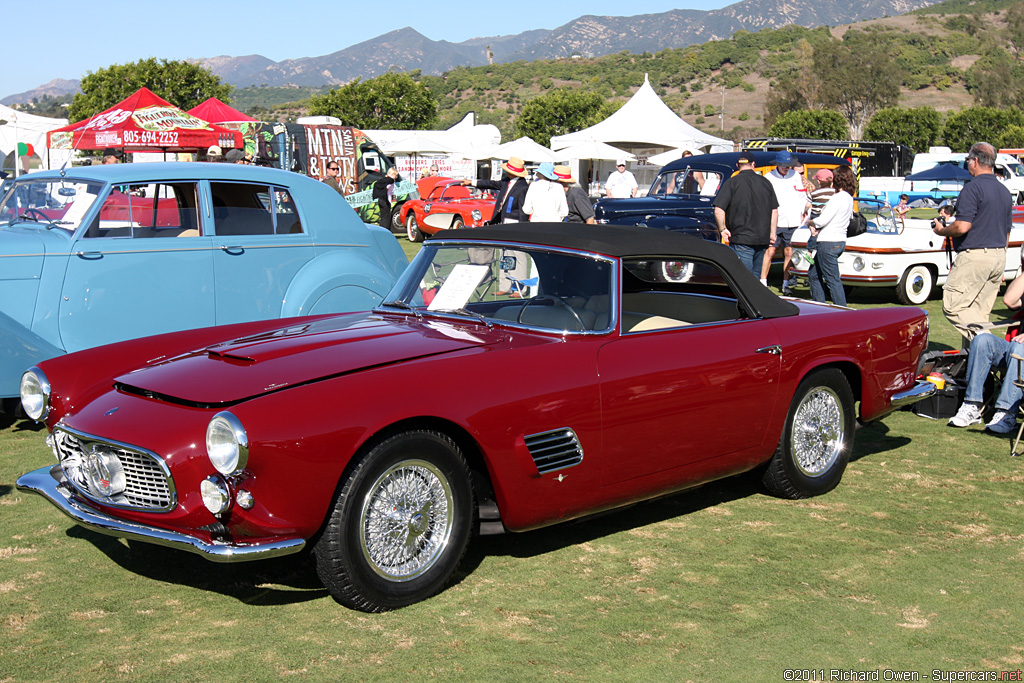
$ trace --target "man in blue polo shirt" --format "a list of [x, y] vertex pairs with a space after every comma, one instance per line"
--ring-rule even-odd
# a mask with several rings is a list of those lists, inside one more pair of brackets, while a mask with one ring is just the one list
[[967, 169], [974, 178], [962, 190], [957, 200], [956, 220], [947, 226], [933, 221], [933, 231], [938, 235], [951, 237], [956, 257], [944, 286], [943, 299], [943, 313], [949, 321], [962, 335], [965, 349], [988, 320], [1005, 271], [1006, 250], [1012, 219], [1012, 201], [1009, 191], [998, 180], [994, 173], [996, 150], [990, 143], [978, 142], [973, 145], [965, 160]]
[[752, 157], [742, 152], [737, 160], [738, 172], [726, 181], [713, 201], [715, 217], [722, 240], [732, 248], [744, 265], [764, 284], [762, 269], [765, 253], [769, 245], [775, 243], [779, 203], [771, 183], [755, 171]]

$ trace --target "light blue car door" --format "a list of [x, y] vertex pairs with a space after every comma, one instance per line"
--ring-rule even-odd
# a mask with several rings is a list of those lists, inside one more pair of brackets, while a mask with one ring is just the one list
[[222, 324], [279, 317], [287, 289], [296, 273], [315, 256], [312, 239], [302, 221], [291, 193], [285, 188], [263, 184], [242, 182], [210, 181], [209, 185], [214, 231], [214, 268], [217, 295], [216, 322]]
[[59, 329], [64, 348], [69, 352], [125, 339], [215, 324], [215, 301], [212, 238], [204, 234], [199, 212], [199, 183], [195, 181], [124, 184], [112, 189], [85, 234], [73, 244], [65, 276], [59, 312]]

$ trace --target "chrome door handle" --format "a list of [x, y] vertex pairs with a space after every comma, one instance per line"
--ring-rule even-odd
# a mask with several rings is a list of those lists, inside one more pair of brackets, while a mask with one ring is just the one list
[[756, 353], [764, 353], [769, 354], [776, 355], [781, 357], [782, 353], [781, 345], [770, 345], [772, 346], [763, 347], [756, 350]]

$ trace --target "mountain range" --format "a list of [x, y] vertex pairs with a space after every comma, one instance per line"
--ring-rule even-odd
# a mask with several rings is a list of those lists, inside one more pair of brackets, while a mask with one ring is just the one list
[[[832, 26], [905, 13], [921, 7], [937, 4], [940, 0], [866, 0], [855, 4], [845, 0], [743, 0], [718, 10], [673, 10], [662, 13], [622, 17], [584, 15], [554, 30], [538, 29], [514, 35], [476, 38], [458, 43], [431, 40], [408, 26], [323, 56], [274, 61], [260, 55], [211, 57], [193, 59], [227, 83], [240, 87], [255, 85], [280, 86], [308, 86], [341, 85], [358, 77], [369, 78], [391, 71], [421, 70], [425, 74], [439, 75], [458, 66], [478, 66], [493, 62], [566, 58], [574, 56], [595, 57], [620, 52], [654, 52], [728, 38], [740, 30], [754, 31], [794, 24], [811, 28], [824, 25]], [[3, 98], [0, 103], [30, 102], [34, 97], [62, 95], [76, 91], [79, 82], [58, 79], [36, 89]]]

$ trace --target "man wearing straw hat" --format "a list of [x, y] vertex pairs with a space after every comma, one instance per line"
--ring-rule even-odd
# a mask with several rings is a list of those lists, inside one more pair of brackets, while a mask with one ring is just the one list
[[566, 165], [555, 165], [554, 170], [554, 175], [557, 180], [565, 188], [568, 211], [567, 222], [595, 224], [595, 213], [592, 202], [588, 196], [577, 183], [576, 179], [572, 175], [570, 167]]
[[528, 221], [529, 217], [523, 209], [526, 194], [528, 189], [527, 172], [524, 161], [517, 157], [510, 157], [508, 161], [502, 164], [503, 178], [499, 181], [492, 181], [487, 179], [469, 180], [462, 180], [463, 185], [472, 185], [481, 189], [497, 190], [497, 196], [493, 214], [487, 224], [494, 224], [524, 222]]

